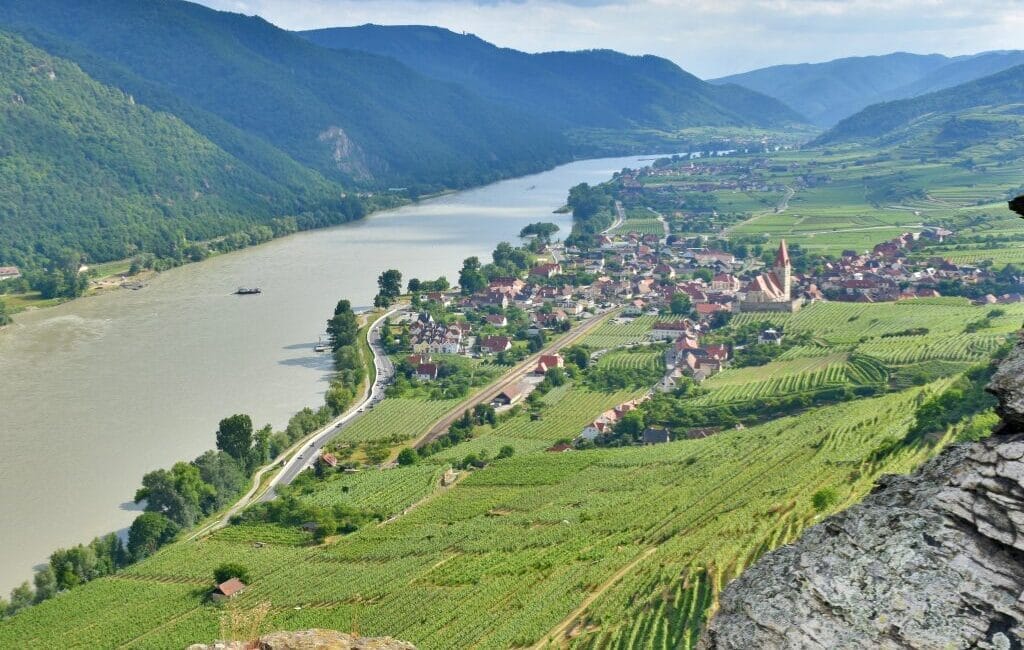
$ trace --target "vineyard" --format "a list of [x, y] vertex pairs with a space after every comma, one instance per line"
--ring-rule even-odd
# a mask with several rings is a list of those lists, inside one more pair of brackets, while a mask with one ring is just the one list
[[888, 371], [879, 361], [863, 355], [848, 355], [844, 353], [836, 353], [828, 356], [805, 357], [773, 362], [763, 366], [728, 370], [707, 380], [701, 386], [710, 390], [709, 394], [696, 398], [693, 403], [703, 405], [715, 405], [796, 394], [846, 386], [867, 385], [880, 386], [888, 380]]
[[354, 423], [345, 429], [332, 444], [335, 446], [343, 444], [377, 442], [395, 442], [412, 439], [426, 431], [430, 426], [462, 401], [462, 399], [434, 400], [420, 397], [409, 398], [398, 397], [384, 399], [373, 410], [356, 419]]
[[452, 462], [460, 460], [470, 453], [486, 452], [492, 457], [505, 445], [512, 446], [517, 454], [542, 450], [560, 439], [576, 437], [584, 427], [604, 411], [639, 396], [645, 391], [625, 391], [614, 393], [598, 392], [576, 387], [562, 386], [545, 396], [545, 405], [538, 420], [525, 413], [500, 423], [495, 428], [487, 428], [475, 439], [431, 457], [431, 462]]
[[[989, 307], [973, 306], [964, 298], [911, 299], [892, 303], [864, 303], [816, 302], [793, 314], [749, 313], [737, 315], [731, 323], [735, 326], [768, 321], [790, 333], [808, 332], [817, 338], [832, 344], [851, 344], [886, 335], [894, 335], [919, 328], [927, 329], [929, 334], [961, 334], [966, 324], [983, 319], [994, 310]], [[1024, 303], [999, 306], [1000, 315], [990, 320], [990, 327], [983, 332], [989, 334], [1005, 334], [1017, 330], [1024, 319]]]
[[614, 319], [600, 325], [581, 339], [580, 343], [597, 349], [623, 347], [647, 341], [649, 333], [659, 318], [654, 316], [642, 316], [632, 319], [622, 318]]
[[321, 506], [331, 506], [339, 504], [349, 507], [378, 512], [384, 515], [392, 515], [402, 510], [428, 494], [437, 486], [445, 468], [436, 466], [417, 465], [383, 470], [372, 468], [353, 474], [334, 474], [330, 479], [317, 482], [312, 493], [304, 495], [302, 499]]
[[[253, 575], [252, 585], [232, 602], [240, 611], [270, 604], [264, 629], [331, 628], [406, 639], [425, 649], [457, 647], [501, 648], [532, 645], [566, 622], [582, 631], [570, 641], [576, 647], [690, 647], [706, 612], [723, 584], [768, 549], [792, 539], [821, 515], [810, 504], [813, 492], [829, 486], [841, 496], [837, 509], [864, 495], [879, 472], [908, 470], [934, 450], [909, 448], [874, 466], [864, 461], [880, 444], [906, 430], [923, 389], [825, 408], [742, 431], [728, 431], [706, 439], [648, 447], [564, 453], [524, 453], [496, 462], [385, 526], [367, 526], [354, 534], [317, 547], [263, 540], [266, 529], [253, 529], [253, 538], [242, 539], [229, 530], [197, 542], [175, 544], [119, 576], [101, 579], [25, 612], [0, 626], [0, 647], [98, 647], [169, 648], [219, 637], [222, 609], [204, 602], [213, 567], [228, 560], [244, 563]], [[517, 418], [494, 436], [533, 439], [560, 434], [527, 429]], [[571, 390], [548, 410], [570, 409]], [[356, 489], [371, 495], [371, 478]], [[575, 611], [587, 598], [594, 600], [580, 615]], [[428, 480], [426, 469], [409, 483]]]
[[888, 364], [900, 365], [938, 360], [947, 361], [978, 362], [988, 359], [1006, 339], [1005, 335], [983, 333], [935, 336], [903, 336], [872, 340], [862, 344], [856, 348], [858, 352], [874, 357]]
[[643, 369], [660, 370], [664, 367], [663, 359], [664, 353], [661, 348], [635, 348], [623, 350], [613, 350], [602, 356], [596, 365], [600, 368], [636, 370]]

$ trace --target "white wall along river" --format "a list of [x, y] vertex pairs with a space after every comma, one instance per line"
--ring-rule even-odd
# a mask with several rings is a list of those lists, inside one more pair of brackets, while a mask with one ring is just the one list
[[[581, 161], [535, 175], [505, 181], [375, 215], [357, 223], [300, 234], [162, 273], [140, 291], [118, 291], [16, 316], [15, 324], [0, 332], [0, 594], [31, 575], [31, 567], [45, 561], [52, 549], [88, 541], [94, 536], [126, 527], [137, 514], [130, 500], [144, 472], [196, 456], [214, 446], [214, 430], [220, 418], [238, 412], [251, 414], [257, 426], [269, 422], [279, 429], [294, 412], [305, 406], [320, 406], [330, 373], [330, 358], [312, 349], [337, 299], [344, 297], [361, 306], [372, 302], [378, 273], [386, 268], [399, 268], [405, 277], [434, 278], [443, 274], [454, 282], [463, 259], [474, 254], [486, 260], [498, 241], [515, 242], [521, 226], [534, 221], [555, 221], [567, 235], [570, 216], [552, 214], [575, 183], [599, 183], [624, 167], [638, 167], [649, 156]], [[261, 296], [232, 296], [237, 286], [261, 286]]]

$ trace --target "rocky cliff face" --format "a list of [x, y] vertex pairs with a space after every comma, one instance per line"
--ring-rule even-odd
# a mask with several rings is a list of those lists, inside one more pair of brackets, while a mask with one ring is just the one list
[[331, 630], [313, 629], [303, 631], [271, 633], [262, 637], [257, 641], [247, 642], [238, 641], [218, 642], [211, 645], [197, 644], [190, 646], [187, 650], [416, 650], [415, 645], [385, 637], [358, 637]]
[[723, 591], [719, 612], [709, 624], [698, 646], [704, 650], [748, 650], [752, 648], [973, 648], [1015, 650], [1024, 649], [1024, 344], [1022, 340], [1001, 366], [988, 388], [999, 400], [1003, 425], [986, 441], [951, 447], [910, 476], [886, 477], [864, 501], [808, 530], [795, 544], [770, 552]]

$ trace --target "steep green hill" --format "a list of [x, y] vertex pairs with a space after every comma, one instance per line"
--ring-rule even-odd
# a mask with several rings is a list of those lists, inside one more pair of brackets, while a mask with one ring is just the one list
[[[817, 144], [828, 144], [852, 140], [878, 138], [908, 126], [916, 120], [926, 117], [933, 119], [952, 117], [959, 112], [980, 107], [1024, 103], [1024, 65], [1020, 65], [984, 78], [918, 97], [873, 105], [839, 123], [835, 127], [818, 138]], [[955, 137], [955, 132], [947, 134]]]
[[990, 52], [951, 58], [936, 54], [920, 55], [901, 52], [878, 56], [844, 58], [822, 63], [773, 66], [717, 79], [711, 83], [734, 83], [777, 98], [809, 118], [816, 125], [828, 127], [872, 104], [912, 97], [950, 87], [992, 74], [1024, 62], [1024, 51]]
[[804, 120], [789, 108], [765, 95], [735, 86], [716, 86], [706, 83], [667, 60], [653, 56], [631, 56], [608, 50], [530, 54], [493, 45], [473, 35], [456, 33], [437, 27], [364, 25], [357, 27], [322, 29], [302, 33], [308, 40], [326, 47], [369, 52], [395, 58], [423, 74], [436, 79], [458, 83], [483, 96], [522, 108], [550, 120], [563, 129], [579, 127], [674, 129], [695, 126], [776, 126]]
[[344, 221], [340, 206], [341, 188], [282, 156], [271, 166], [282, 174], [266, 174], [229, 154], [177, 118], [137, 104], [130, 95], [92, 80], [74, 64], [53, 56], [8, 33], [0, 32], [0, 262], [27, 264], [61, 257], [65, 249], [87, 254], [89, 260], [100, 261], [124, 257], [140, 249], [165, 254], [180, 242], [180, 233], [193, 240], [214, 237], [282, 216], [323, 209]]
[[133, 94], [142, 103], [178, 114], [194, 128], [227, 149], [241, 130], [332, 178], [376, 184], [422, 183], [457, 186], [483, 182], [500, 176], [532, 171], [568, 159], [568, 143], [539, 120], [480, 98], [462, 88], [428, 79], [391, 59], [355, 52], [341, 52], [318, 47], [261, 19], [214, 11], [188, 2], [145, 0], [98, 0], [86, 3], [69, 0], [11, 0], [0, 4], [0, 24], [22, 32], [30, 40], [75, 61], [96, 78]]

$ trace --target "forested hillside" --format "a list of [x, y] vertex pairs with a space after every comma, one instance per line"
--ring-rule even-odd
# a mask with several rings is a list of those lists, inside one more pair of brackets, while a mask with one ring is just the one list
[[820, 144], [827, 144], [858, 139], [878, 138], [899, 129], [924, 116], [941, 116], [952, 117], [956, 112], [979, 107], [1024, 103], [1024, 65], [1020, 65], [990, 76], [947, 89], [909, 99], [876, 104], [842, 121], [816, 141]]
[[186, 2], [145, 0], [98, 0], [86, 3], [69, 0], [11, 0], [0, 5], [0, 24], [24, 33], [28, 39], [74, 61], [99, 80], [133, 94], [140, 103], [175, 113], [214, 142], [243, 157], [251, 152], [237, 145], [237, 129], [284, 152], [295, 160], [343, 182], [396, 185], [422, 183], [438, 186], [462, 186], [535, 170], [568, 159], [568, 144], [535, 118], [482, 99], [459, 87], [430, 80], [392, 60], [364, 53], [331, 51], [314, 45], [259, 18], [219, 12]]
[[668, 60], [653, 56], [631, 56], [608, 50], [530, 54], [493, 45], [473, 35], [460, 35], [435, 26], [365, 26], [316, 30], [301, 33], [309, 40], [325, 47], [363, 51], [392, 57], [432, 78], [458, 83], [481, 95], [528, 110], [565, 129], [578, 127], [675, 129], [696, 126], [774, 126], [803, 121], [795, 112], [768, 96], [737, 86], [713, 86], [690, 74]]
[[819, 126], [828, 127], [874, 103], [907, 98], [946, 88], [992, 74], [1024, 62], [1024, 51], [988, 52], [976, 55], [950, 58], [939, 54], [922, 55], [899, 52], [880, 56], [852, 57], [825, 62], [773, 66], [717, 79], [711, 83], [733, 83], [767, 94], [789, 105]]
[[121, 258], [142, 250], [170, 256], [183, 245], [182, 235], [191, 240], [211, 238], [283, 216], [313, 211], [329, 212], [328, 220], [344, 221], [340, 189], [316, 173], [289, 161], [280, 165], [288, 174], [264, 174], [229, 154], [173, 116], [138, 105], [131, 96], [92, 80], [72, 63], [53, 56], [8, 33], [0, 32], [0, 261], [24, 265], [71, 256], [69, 263], [76, 263], [83, 252], [93, 262]]

